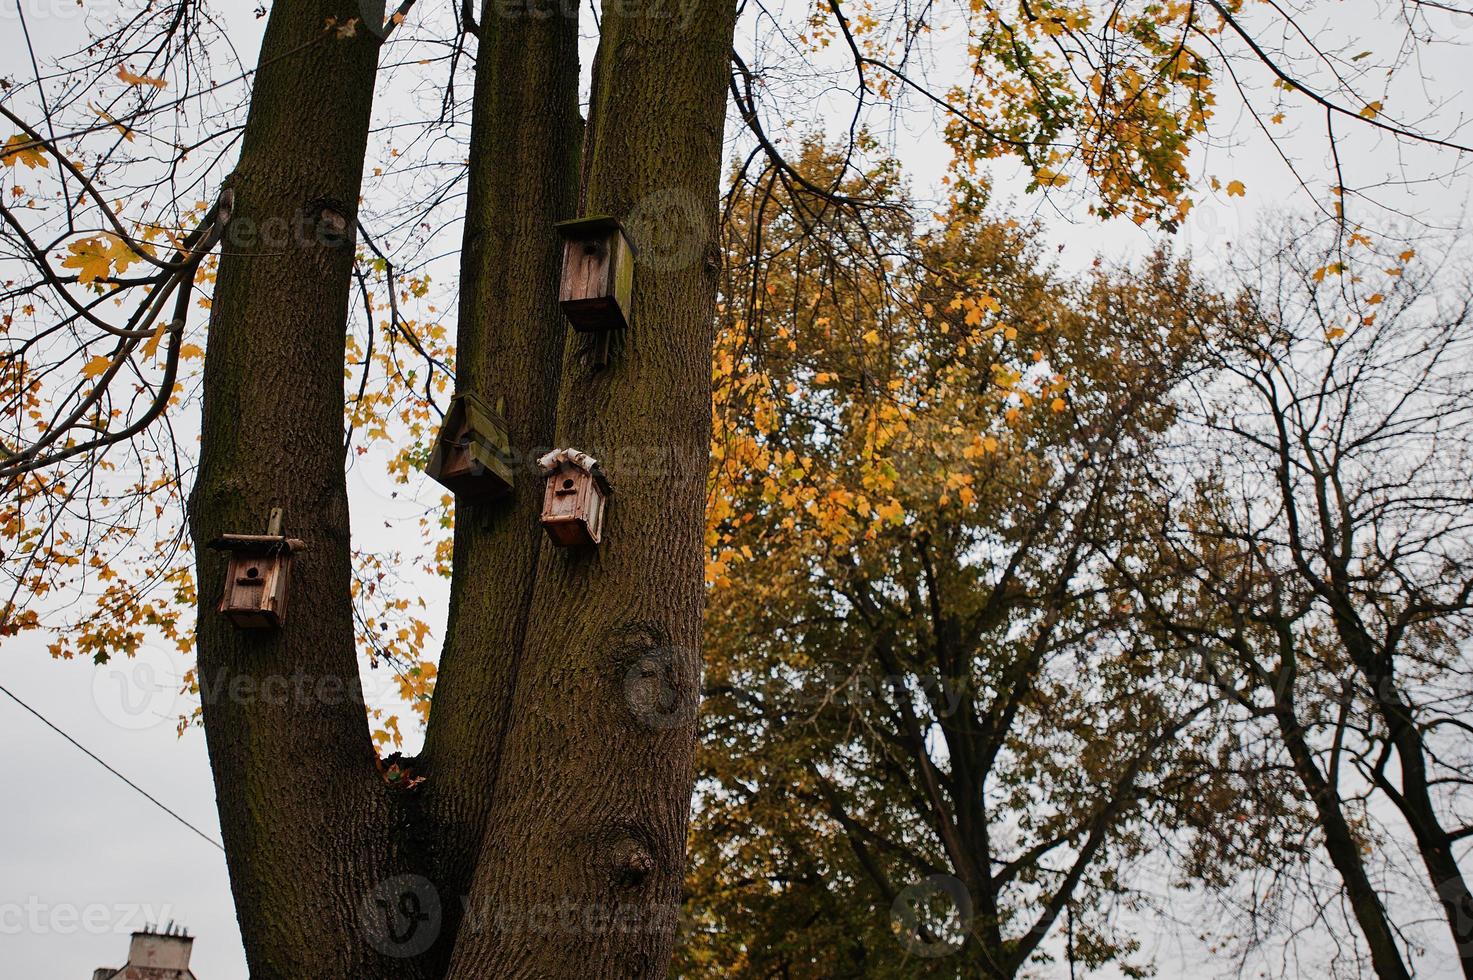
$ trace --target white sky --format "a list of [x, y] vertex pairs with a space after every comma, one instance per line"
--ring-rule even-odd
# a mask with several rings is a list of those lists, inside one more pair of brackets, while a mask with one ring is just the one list
[[[0, 735], [9, 747], [5, 783], [9, 790], [0, 821], [0, 975], [37, 980], [87, 978], [95, 967], [122, 964], [129, 932], [153, 921], [177, 919], [197, 937], [192, 966], [201, 980], [243, 980], [246, 974], [222, 854], [134, 792], [14, 703], [0, 695]], [[135, 660], [97, 669], [81, 662], [53, 662], [34, 638], [23, 637], [0, 644], [0, 683], [209, 835], [218, 839], [213, 787], [201, 730], [175, 737], [174, 720], [191, 707], [175, 693], [186, 659], [150, 648]], [[1205, 193], [1177, 241], [1210, 263], [1263, 213], [1308, 206], [1308, 199], [1290, 187], [1266, 140], [1253, 134], [1232, 97], [1224, 94], [1218, 124], [1241, 138], [1195, 154], [1202, 173], [1245, 181], [1249, 194], [1235, 200]], [[1113, 258], [1141, 254], [1158, 238], [1125, 221], [1103, 226], [1086, 218], [1078, 201], [1020, 198], [1022, 183], [1000, 166], [998, 198], [1017, 198], [1015, 212], [1045, 218], [1067, 264], [1082, 268], [1097, 252]], [[936, 199], [948, 158], [928, 112], [900, 115], [892, 141], [919, 197]], [[349, 474], [356, 533], [382, 535], [385, 516], [407, 516], [414, 510], [376, 466], [360, 464]], [[59, 50], [80, 40], [83, 24], [73, 0], [20, 0], [38, 48]], [[1470, 186], [1464, 179], [1385, 199], [1452, 224], [1459, 222]], [[1157, 939], [1163, 976], [1191, 979], [1221, 976], [1231, 965], [1174, 939]], [[1464, 85], [1473, 19], [1446, 16], [1440, 28], [1462, 47], [1448, 46], [1427, 65], [1427, 78]], [[1369, 182], [1398, 163], [1388, 139], [1358, 137], [1348, 144], [1347, 168]], [[0, 73], [26, 77], [14, 0], [0, 0]], [[254, 0], [222, 0], [237, 50], [253, 61], [262, 22], [253, 16]], [[1287, 141], [1321, 183], [1327, 178], [1321, 145], [1307, 134]], [[1448, 84], [1433, 84], [1422, 98], [1454, 99], [1442, 122], [1473, 113], [1468, 96]], [[388, 670], [365, 675], [366, 688], [383, 704], [393, 698]], [[1334, 4], [1330, 15], [1344, 36], [1364, 32], [1346, 5]], [[1312, 132], [1319, 116], [1290, 111], [1290, 123]], [[1413, 171], [1429, 157], [1415, 152], [1404, 160]], [[426, 586], [442, 597], [444, 582]]]

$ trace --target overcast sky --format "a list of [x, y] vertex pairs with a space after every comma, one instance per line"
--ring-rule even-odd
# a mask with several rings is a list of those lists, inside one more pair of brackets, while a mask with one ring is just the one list
[[[130, 931], [172, 919], [196, 935], [193, 967], [200, 980], [244, 980], [245, 968], [221, 851], [164, 813], [12, 701], [0, 694], [0, 735], [9, 749], [5, 773], [6, 801], [0, 812], [0, 976], [32, 980], [85, 980], [96, 967], [122, 965]], [[81, 662], [53, 662], [35, 637], [23, 636], [0, 644], [0, 683], [210, 837], [218, 840], [213, 784], [200, 729], [176, 737], [175, 721], [193, 707], [176, 692], [188, 660], [156, 648], [145, 649], [137, 659], [96, 668]], [[1232, 99], [1225, 96], [1219, 122], [1242, 139], [1195, 154], [1201, 173], [1244, 180], [1249, 192], [1245, 198], [1204, 197], [1177, 240], [1209, 259], [1222, 254], [1263, 212], [1306, 207], [1263, 139], [1253, 136]], [[1123, 221], [1102, 228], [1068, 200], [1046, 202], [1036, 197], [1017, 200], [1017, 210], [1046, 219], [1067, 263], [1083, 266], [1096, 252], [1115, 257], [1141, 253], [1157, 238]], [[936, 197], [947, 159], [928, 112], [898, 116], [890, 137], [920, 197]], [[350, 477], [356, 532], [381, 535], [385, 516], [404, 516], [413, 509], [373, 466], [359, 466]], [[73, 0], [21, 0], [33, 38], [43, 52], [79, 42], [84, 28]], [[1469, 197], [1466, 181], [1422, 187], [1401, 203], [1448, 220], [1461, 214]], [[1163, 976], [1218, 977], [1229, 964], [1211, 961], [1204, 951], [1161, 940]], [[256, 0], [224, 0], [216, 5], [229, 15], [231, 39], [244, 58], [253, 62], [262, 21], [252, 15]], [[0, 0], [0, 73], [19, 75], [26, 56], [19, 37], [16, 0]], [[1466, 79], [1466, 48], [1432, 61], [1430, 90], [1457, 100], [1451, 114], [1473, 112], [1466, 96], [1437, 81]], [[1356, 162], [1382, 167], [1387, 141], [1364, 139], [1352, 144]], [[364, 676], [371, 697], [389, 699], [391, 679], [384, 671]], [[1309, 170], [1323, 176], [1323, 158], [1309, 132], [1302, 143]], [[1463, 41], [1473, 41], [1473, 18], [1448, 18], [1447, 30], [1464, 29]], [[1000, 183], [1003, 198], [1020, 193], [1021, 182], [1004, 178]], [[432, 599], [443, 596], [444, 583], [428, 585]], [[1346, 7], [1334, 5], [1343, 27]], [[432, 622], [443, 624], [443, 602]]]

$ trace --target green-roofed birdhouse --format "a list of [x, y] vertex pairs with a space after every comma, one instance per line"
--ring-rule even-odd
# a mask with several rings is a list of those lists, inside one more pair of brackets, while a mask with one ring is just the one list
[[561, 308], [576, 331], [601, 332], [628, 328], [632, 307], [635, 249], [617, 220], [606, 215], [561, 222], [556, 226], [565, 241], [560, 297]]
[[433, 450], [427, 470], [428, 475], [456, 494], [477, 500], [492, 499], [510, 493], [513, 488], [510, 439], [502, 416], [474, 394], [467, 393], [454, 396]]

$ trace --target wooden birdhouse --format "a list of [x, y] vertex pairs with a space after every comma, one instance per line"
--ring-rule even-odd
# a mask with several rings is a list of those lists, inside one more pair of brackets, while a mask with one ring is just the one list
[[236, 626], [243, 629], [272, 629], [281, 627], [285, 617], [293, 553], [305, 550], [304, 542], [275, 534], [261, 535], [225, 535], [210, 543], [210, 547], [228, 553], [225, 587], [218, 609]]
[[464, 393], [453, 398], [428, 464], [427, 474], [454, 492], [472, 498], [491, 499], [510, 493], [513, 488], [513, 472], [509, 461], [511, 453], [509, 437], [503, 417], [474, 394]]
[[597, 544], [601, 541], [606, 503], [613, 489], [595, 459], [575, 449], [562, 449], [549, 453], [539, 460], [539, 468], [546, 481], [541, 522], [555, 544], [565, 547]]
[[565, 240], [560, 299], [562, 309], [575, 330], [587, 332], [627, 329], [632, 309], [635, 249], [617, 220], [610, 217], [589, 217], [559, 223], [556, 227]]

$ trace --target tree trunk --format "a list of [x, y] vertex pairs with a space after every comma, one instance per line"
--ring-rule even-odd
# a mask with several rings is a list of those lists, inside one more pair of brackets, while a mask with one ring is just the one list
[[593, 550], [541, 546], [521, 661], [485, 839], [469, 900], [471, 916], [457, 941], [450, 977], [660, 977], [666, 973], [681, 896], [699, 686], [704, 496], [709, 444], [710, 353], [718, 258], [716, 224], [724, 109], [735, 8], [728, 0], [700, 0], [681, 9], [605, 7], [585, 152], [586, 210], [622, 218], [639, 248], [631, 329], [614, 341], [610, 366], [598, 369], [589, 337], [569, 333], [558, 396], [556, 442], [600, 456], [613, 485], [603, 543]]
[[1387, 724], [1389, 738], [1395, 748], [1401, 771], [1400, 791], [1389, 794], [1410, 826], [1434, 891], [1444, 911], [1464, 976], [1473, 980], [1473, 898], [1454, 853], [1451, 838], [1438, 817], [1428, 782], [1425, 746], [1410, 706], [1393, 685], [1393, 679], [1372, 668], [1366, 671], [1367, 680], [1373, 687], [1382, 718]]
[[[587, 211], [622, 217], [640, 249], [632, 321], [606, 368], [594, 365], [590, 338], [570, 333], [556, 302], [562, 248], [552, 224], [578, 212], [577, 16], [536, 17], [487, 1], [481, 18], [460, 310], [457, 389], [504, 405], [520, 472], [511, 500], [458, 503], [450, 625], [415, 798], [390, 795], [376, 769], [354, 649], [340, 357], [344, 351], [355, 223], [377, 61], [375, 31], [337, 29], [361, 16], [356, 0], [277, 3], [269, 20], [234, 189], [236, 217], [220, 265], [206, 366], [201, 467], [189, 509], [197, 549], [223, 533], [264, 533], [272, 507], [310, 548], [294, 562], [286, 624], [278, 631], [238, 631], [213, 610], [224, 583], [224, 557], [201, 549], [199, 655], [206, 727], [235, 899], [252, 977], [663, 977], [680, 904], [698, 692], [711, 335], [717, 271], [716, 217], [728, 59], [736, 10], [729, 0], [701, 0], [694, 9], [606, 11], [583, 165]], [[615, 484], [604, 542], [598, 549], [554, 549], [538, 526], [543, 484], [528, 462], [554, 444], [593, 451]]]
[[[365, 886], [391, 876], [390, 803], [377, 769], [360, 687], [350, 604], [349, 526], [345, 478], [343, 360], [356, 211], [366, 147], [379, 41], [370, 30], [342, 32], [327, 27], [361, 17], [358, 0], [301, 0], [272, 5], [239, 162], [228, 184], [235, 192], [235, 217], [224, 239], [205, 362], [200, 466], [188, 509], [201, 597], [197, 647], [204, 721], [232, 887], [251, 975], [256, 978], [403, 976], [385, 968], [363, 933]], [[224, 584], [224, 557], [205, 546], [221, 533], [264, 533], [271, 507], [283, 509], [286, 531], [311, 548], [294, 562], [286, 625], [282, 630], [238, 630], [214, 610]]]
[[1314, 806], [1326, 851], [1343, 882], [1353, 913], [1366, 941], [1376, 975], [1383, 980], [1411, 980], [1380, 898], [1370, 880], [1358, 845], [1345, 818], [1338, 792], [1323, 775], [1306, 741], [1303, 727], [1299, 723], [1291, 691], [1274, 691], [1274, 717], [1296, 773]]
[[493, 404], [503, 397], [510, 440], [518, 456], [513, 499], [481, 504], [458, 500], [450, 611], [437, 688], [419, 771], [428, 777], [416, 836], [427, 859], [427, 873], [440, 895], [446, 922], [432, 960], [440, 967], [448, 960], [491, 804], [521, 658], [539, 553], [546, 547], [539, 521], [543, 486], [531, 460], [551, 446], [566, 326], [557, 301], [562, 248], [552, 224], [575, 214], [582, 125], [577, 112], [579, 79], [576, 6], [565, 16], [541, 18], [508, 14], [505, 3], [488, 0], [482, 11], [473, 105], [469, 184], [462, 256], [457, 347], [457, 386]]

